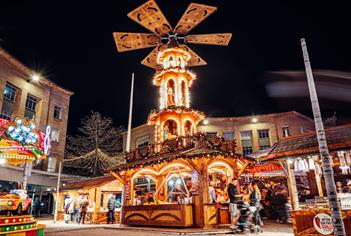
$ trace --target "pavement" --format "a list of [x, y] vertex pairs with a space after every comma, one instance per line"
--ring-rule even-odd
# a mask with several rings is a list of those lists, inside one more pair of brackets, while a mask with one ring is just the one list
[[[46, 225], [45, 236], [69, 236], [77, 233], [81, 235], [88, 236], [109, 235], [107, 236], [136, 236], [134, 235], [153, 236], [178, 235], [218, 235], [233, 234], [228, 226], [212, 229], [183, 228], [178, 229], [176, 228], [166, 228], [144, 227], [134, 227], [117, 224], [111, 225], [104, 224], [98, 225], [92, 225], [86, 224], [82, 225], [76, 224], [67, 224], [63, 222], [59, 222], [53, 223], [53, 220], [49, 218], [39, 218], [38, 223]], [[264, 232], [258, 235], [267, 236], [293, 236], [292, 225], [280, 224], [270, 221], [266, 221], [262, 231]]]

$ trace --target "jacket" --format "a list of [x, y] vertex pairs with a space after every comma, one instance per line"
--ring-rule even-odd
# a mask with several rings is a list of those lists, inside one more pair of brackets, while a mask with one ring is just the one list
[[116, 201], [114, 197], [110, 197], [107, 204], [107, 207], [109, 211], [114, 211], [116, 206]]
[[238, 191], [236, 186], [234, 186], [231, 182], [228, 186], [228, 190], [227, 188], [229, 199], [230, 199], [230, 203], [236, 203], [241, 199], [238, 199], [237, 194], [238, 196]]

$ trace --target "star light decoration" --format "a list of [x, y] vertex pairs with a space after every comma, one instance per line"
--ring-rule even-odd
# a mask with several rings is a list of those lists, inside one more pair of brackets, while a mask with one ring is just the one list
[[13, 139], [18, 142], [22, 144], [22, 146], [33, 145], [37, 143], [39, 139], [38, 135], [35, 131], [34, 133], [35, 127], [35, 126], [33, 122], [28, 122], [26, 125], [22, 120], [18, 119], [17, 119], [14, 126], [9, 126], [8, 129], [8, 135]]

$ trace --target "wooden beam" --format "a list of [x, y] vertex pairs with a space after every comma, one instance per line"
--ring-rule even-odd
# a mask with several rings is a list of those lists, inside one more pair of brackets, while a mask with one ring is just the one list
[[124, 179], [118, 174], [114, 172], [111, 171], [110, 174], [116, 178], [118, 180], [124, 185], [125, 183]]
[[240, 177], [240, 176], [246, 169], [250, 163], [249, 161], [246, 161], [243, 166], [238, 172], [238, 177]]

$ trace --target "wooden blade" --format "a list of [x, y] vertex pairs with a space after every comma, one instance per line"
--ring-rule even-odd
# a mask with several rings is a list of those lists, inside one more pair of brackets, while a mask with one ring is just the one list
[[154, 0], [150, 0], [148, 1], [129, 13], [128, 12], [128, 17], [140, 24], [152, 32], [158, 35], [162, 36], [172, 31], [172, 28], [160, 9]]
[[119, 32], [114, 32], [113, 34], [116, 45], [119, 52], [129, 51], [139, 49], [157, 46], [160, 42], [160, 37], [154, 34], [150, 33], [139, 33]]
[[176, 26], [174, 31], [180, 35], [184, 35], [190, 31], [199, 24], [210, 15], [217, 9], [216, 7], [200, 4], [195, 3], [191, 3], [188, 7]]
[[201, 44], [218, 45], [222, 46], [226, 46], [229, 44], [232, 34], [230, 33], [222, 33], [218, 34], [207, 34], [193, 35], [189, 35], [185, 36], [185, 41], [186, 43]]
[[205, 65], [207, 64], [205, 60], [203, 59], [197, 54], [188, 47], [189, 46], [184, 45], [180, 45], [179, 47], [187, 51], [191, 54], [191, 58], [187, 65], [188, 67], [195, 66], [200, 66]]
[[167, 46], [165, 45], [160, 45], [157, 47], [142, 60], [141, 64], [142, 64], [149, 67], [153, 68], [157, 70], [162, 68], [162, 66], [157, 64], [157, 56], [159, 52], [160, 51], [167, 48]]

